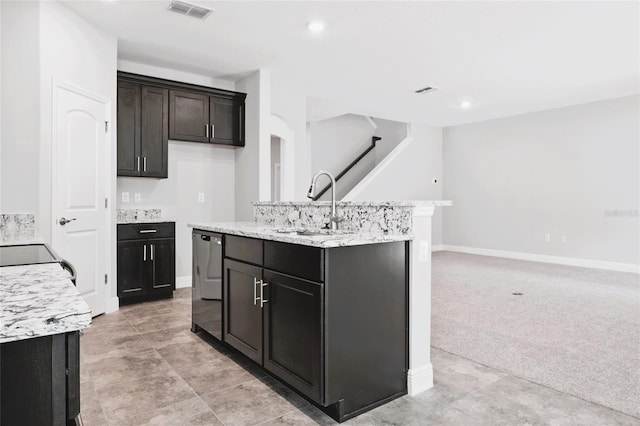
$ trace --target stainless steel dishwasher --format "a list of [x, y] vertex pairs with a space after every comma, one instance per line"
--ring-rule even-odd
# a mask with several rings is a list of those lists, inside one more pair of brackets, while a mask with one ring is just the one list
[[196, 332], [201, 329], [222, 341], [222, 307], [223, 303], [222, 280], [222, 254], [223, 242], [222, 235], [207, 231], [194, 229], [192, 235], [192, 255], [193, 259], [192, 270], [192, 331]]

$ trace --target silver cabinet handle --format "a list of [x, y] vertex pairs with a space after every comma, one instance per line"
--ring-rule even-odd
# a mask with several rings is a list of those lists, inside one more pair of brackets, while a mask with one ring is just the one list
[[151, 244], [150, 247], [150, 260], [153, 261], [154, 259], [154, 244]]
[[253, 299], [254, 306], [256, 306], [258, 301], [262, 299], [257, 296], [257, 286], [258, 284], [262, 284], [262, 280], [258, 280], [257, 278], [254, 278], [254, 301]]
[[154, 229], [147, 229], [145, 230], [141, 230], [138, 232], [142, 234], [149, 233], [155, 233], [158, 231]]
[[146, 249], [147, 247], [145, 243], [143, 250], [143, 261], [144, 261], [148, 260], [146, 258]]
[[146, 156], [144, 157], [143, 158], [143, 171], [147, 172], [147, 160]]
[[208, 138], [209, 136], [209, 125], [207, 124], [205, 124], [205, 137]]
[[76, 218], [66, 219], [65, 217], [61, 217], [59, 220], [59, 224], [63, 226], [72, 221], [74, 221], [78, 219]]
[[140, 156], [138, 156], [137, 159], [137, 171], [140, 171]]
[[210, 125], [211, 129], [210, 134], [211, 134], [211, 138], [215, 138], [215, 128], [214, 124], [212, 124]]
[[268, 300], [265, 300], [264, 297], [264, 287], [265, 287], [269, 284], [266, 282], [260, 281], [261, 285], [260, 298], [260, 307], [263, 308], [264, 304], [268, 302]]
[[139, 288], [134, 288], [136, 289], [126, 289], [121, 292], [126, 293], [141, 291], [143, 289]]

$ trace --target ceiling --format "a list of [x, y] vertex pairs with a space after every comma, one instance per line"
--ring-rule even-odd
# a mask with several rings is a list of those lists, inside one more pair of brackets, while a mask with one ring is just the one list
[[[311, 121], [346, 113], [354, 113], [400, 121], [415, 121], [436, 126], [449, 126], [640, 93], [640, 2], [533, 1], [529, 2], [333, 1], [195, 1], [215, 10], [203, 21], [166, 11], [169, 1], [63, 1], [62, 3], [118, 38], [118, 58], [233, 80], [237, 80], [257, 69], [269, 69], [274, 83], [291, 82], [308, 96], [307, 113]], [[322, 34], [311, 34], [305, 26], [313, 19], [323, 20], [326, 28]], [[427, 85], [438, 89], [421, 95], [413, 92]], [[464, 110], [458, 105], [465, 99], [471, 101], [472, 107]]]

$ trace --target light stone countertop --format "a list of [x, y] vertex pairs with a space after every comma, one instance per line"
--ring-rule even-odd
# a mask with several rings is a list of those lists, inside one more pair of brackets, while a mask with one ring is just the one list
[[[359, 206], [364, 207], [370, 206], [381, 207], [415, 207], [430, 206], [439, 207], [452, 206], [452, 200], [401, 200], [399, 201], [336, 201], [336, 206], [351, 207]], [[310, 206], [314, 207], [319, 206], [330, 206], [332, 201], [255, 201], [251, 203], [255, 206], [270, 206], [274, 205], [281, 206]]]
[[175, 222], [175, 220], [167, 218], [155, 218], [151, 219], [145, 218], [125, 218], [117, 221], [117, 224], [133, 224], [156, 223], [166, 223]]
[[411, 240], [413, 235], [409, 234], [400, 235], [398, 234], [389, 234], [358, 232], [338, 231], [340, 232], [349, 232], [345, 233], [311, 236], [290, 234], [297, 228], [290, 228], [274, 227], [256, 223], [257, 222], [219, 222], [215, 223], [189, 223], [188, 226], [192, 228], [227, 234], [297, 244], [325, 248], [362, 245], [368, 244]]
[[57, 263], [0, 267], [0, 343], [4, 343], [38, 337], [75, 331], [89, 327], [91, 323], [91, 310], [69, 278], [69, 274]]

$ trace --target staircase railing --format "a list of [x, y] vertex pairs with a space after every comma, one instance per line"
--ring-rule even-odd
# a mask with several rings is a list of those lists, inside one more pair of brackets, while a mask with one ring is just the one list
[[[337, 182], [348, 172], [361, 160], [370, 152], [375, 148], [377, 141], [381, 140], [381, 137], [373, 136], [372, 138], [371, 145], [369, 146], [355, 159], [343, 170], [335, 177], [335, 181]], [[321, 190], [311, 199], [316, 202], [321, 196], [329, 190], [331, 184], [328, 184]]]

